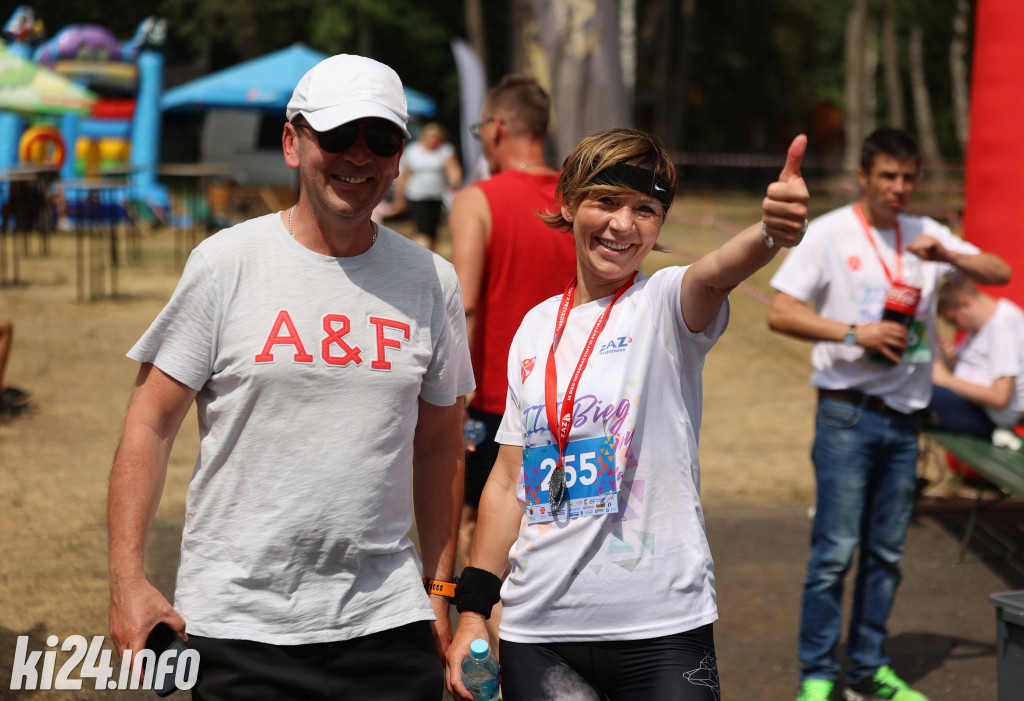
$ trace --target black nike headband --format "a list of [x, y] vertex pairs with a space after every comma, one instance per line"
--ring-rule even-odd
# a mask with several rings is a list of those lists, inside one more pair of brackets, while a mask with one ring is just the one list
[[[631, 189], [652, 196], [661, 202], [667, 210], [671, 204], [673, 197], [673, 193], [668, 180], [657, 172], [644, 167], [621, 163], [617, 163], [606, 167], [596, 174], [587, 184], [588, 186], [597, 185], [607, 185]], [[591, 165], [591, 174], [597, 169], [599, 162], [596, 158]]]

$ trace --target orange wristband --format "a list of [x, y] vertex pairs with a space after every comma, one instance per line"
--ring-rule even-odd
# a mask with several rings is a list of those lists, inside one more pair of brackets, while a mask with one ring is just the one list
[[424, 578], [423, 582], [428, 594], [434, 594], [451, 598], [455, 597], [456, 589], [456, 583]]

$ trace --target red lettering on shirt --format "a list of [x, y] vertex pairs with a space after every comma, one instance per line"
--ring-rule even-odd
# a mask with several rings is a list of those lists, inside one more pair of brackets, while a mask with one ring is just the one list
[[[255, 362], [260, 363], [271, 362], [275, 360], [272, 350], [275, 345], [292, 345], [295, 349], [294, 362], [309, 363], [313, 361], [313, 356], [307, 353], [296, 328], [287, 310], [282, 310], [278, 314], [271, 331], [261, 353], [255, 356]], [[289, 335], [281, 335], [282, 330], [286, 327]]]
[[[323, 317], [323, 330], [327, 334], [321, 343], [321, 356], [327, 364], [344, 366], [353, 361], [357, 365], [361, 364], [361, 349], [357, 346], [350, 346], [342, 339], [350, 330], [350, 321], [346, 316], [338, 314], [328, 314]], [[331, 355], [331, 347], [334, 343], [345, 353], [341, 356]], [[332, 326], [336, 323], [340, 323], [340, 328], [336, 329]]]
[[385, 354], [386, 348], [392, 348], [401, 349], [402, 344], [400, 340], [385, 337], [385, 327], [399, 330], [403, 333], [405, 341], [410, 339], [411, 328], [408, 323], [372, 316], [368, 319], [376, 328], [377, 357], [371, 364], [371, 369], [382, 370], [390, 370], [393, 366], [386, 358]]

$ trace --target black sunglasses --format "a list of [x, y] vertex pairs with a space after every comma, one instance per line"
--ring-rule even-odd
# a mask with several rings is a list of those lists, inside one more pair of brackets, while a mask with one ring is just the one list
[[370, 150], [379, 157], [389, 157], [395, 155], [401, 147], [404, 141], [403, 135], [395, 128], [376, 124], [363, 125], [356, 123], [348, 123], [327, 131], [320, 132], [306, 124], [293, 122], [293, 126], [309, 130], [315, 134], [319, 145], [322, 150], [329, 153], [340, 153], [348, 150], [353, 146], [361, 134]]

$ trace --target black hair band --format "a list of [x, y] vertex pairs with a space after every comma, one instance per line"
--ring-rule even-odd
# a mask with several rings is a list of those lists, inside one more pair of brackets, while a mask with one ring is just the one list
[[[672, 203], [673, 193], [668, 180], [657, 172], [644, 167], [621, 163], [615, 163], [600, 170], [586, 185], [607, 185], [628, 188], [651, 196], [659, 200], [667, 210]], [[598, 161], [596, 158], [591, 166], [592, 174], [598, 167]]]
[[488, 571], [473, 567], [465, 567], [458, 581], [454, 602], [458, 612], [470, 611], [483, 615], [485, 619], [489, 618], [494, 604], [500, 600], [501, 578]]

